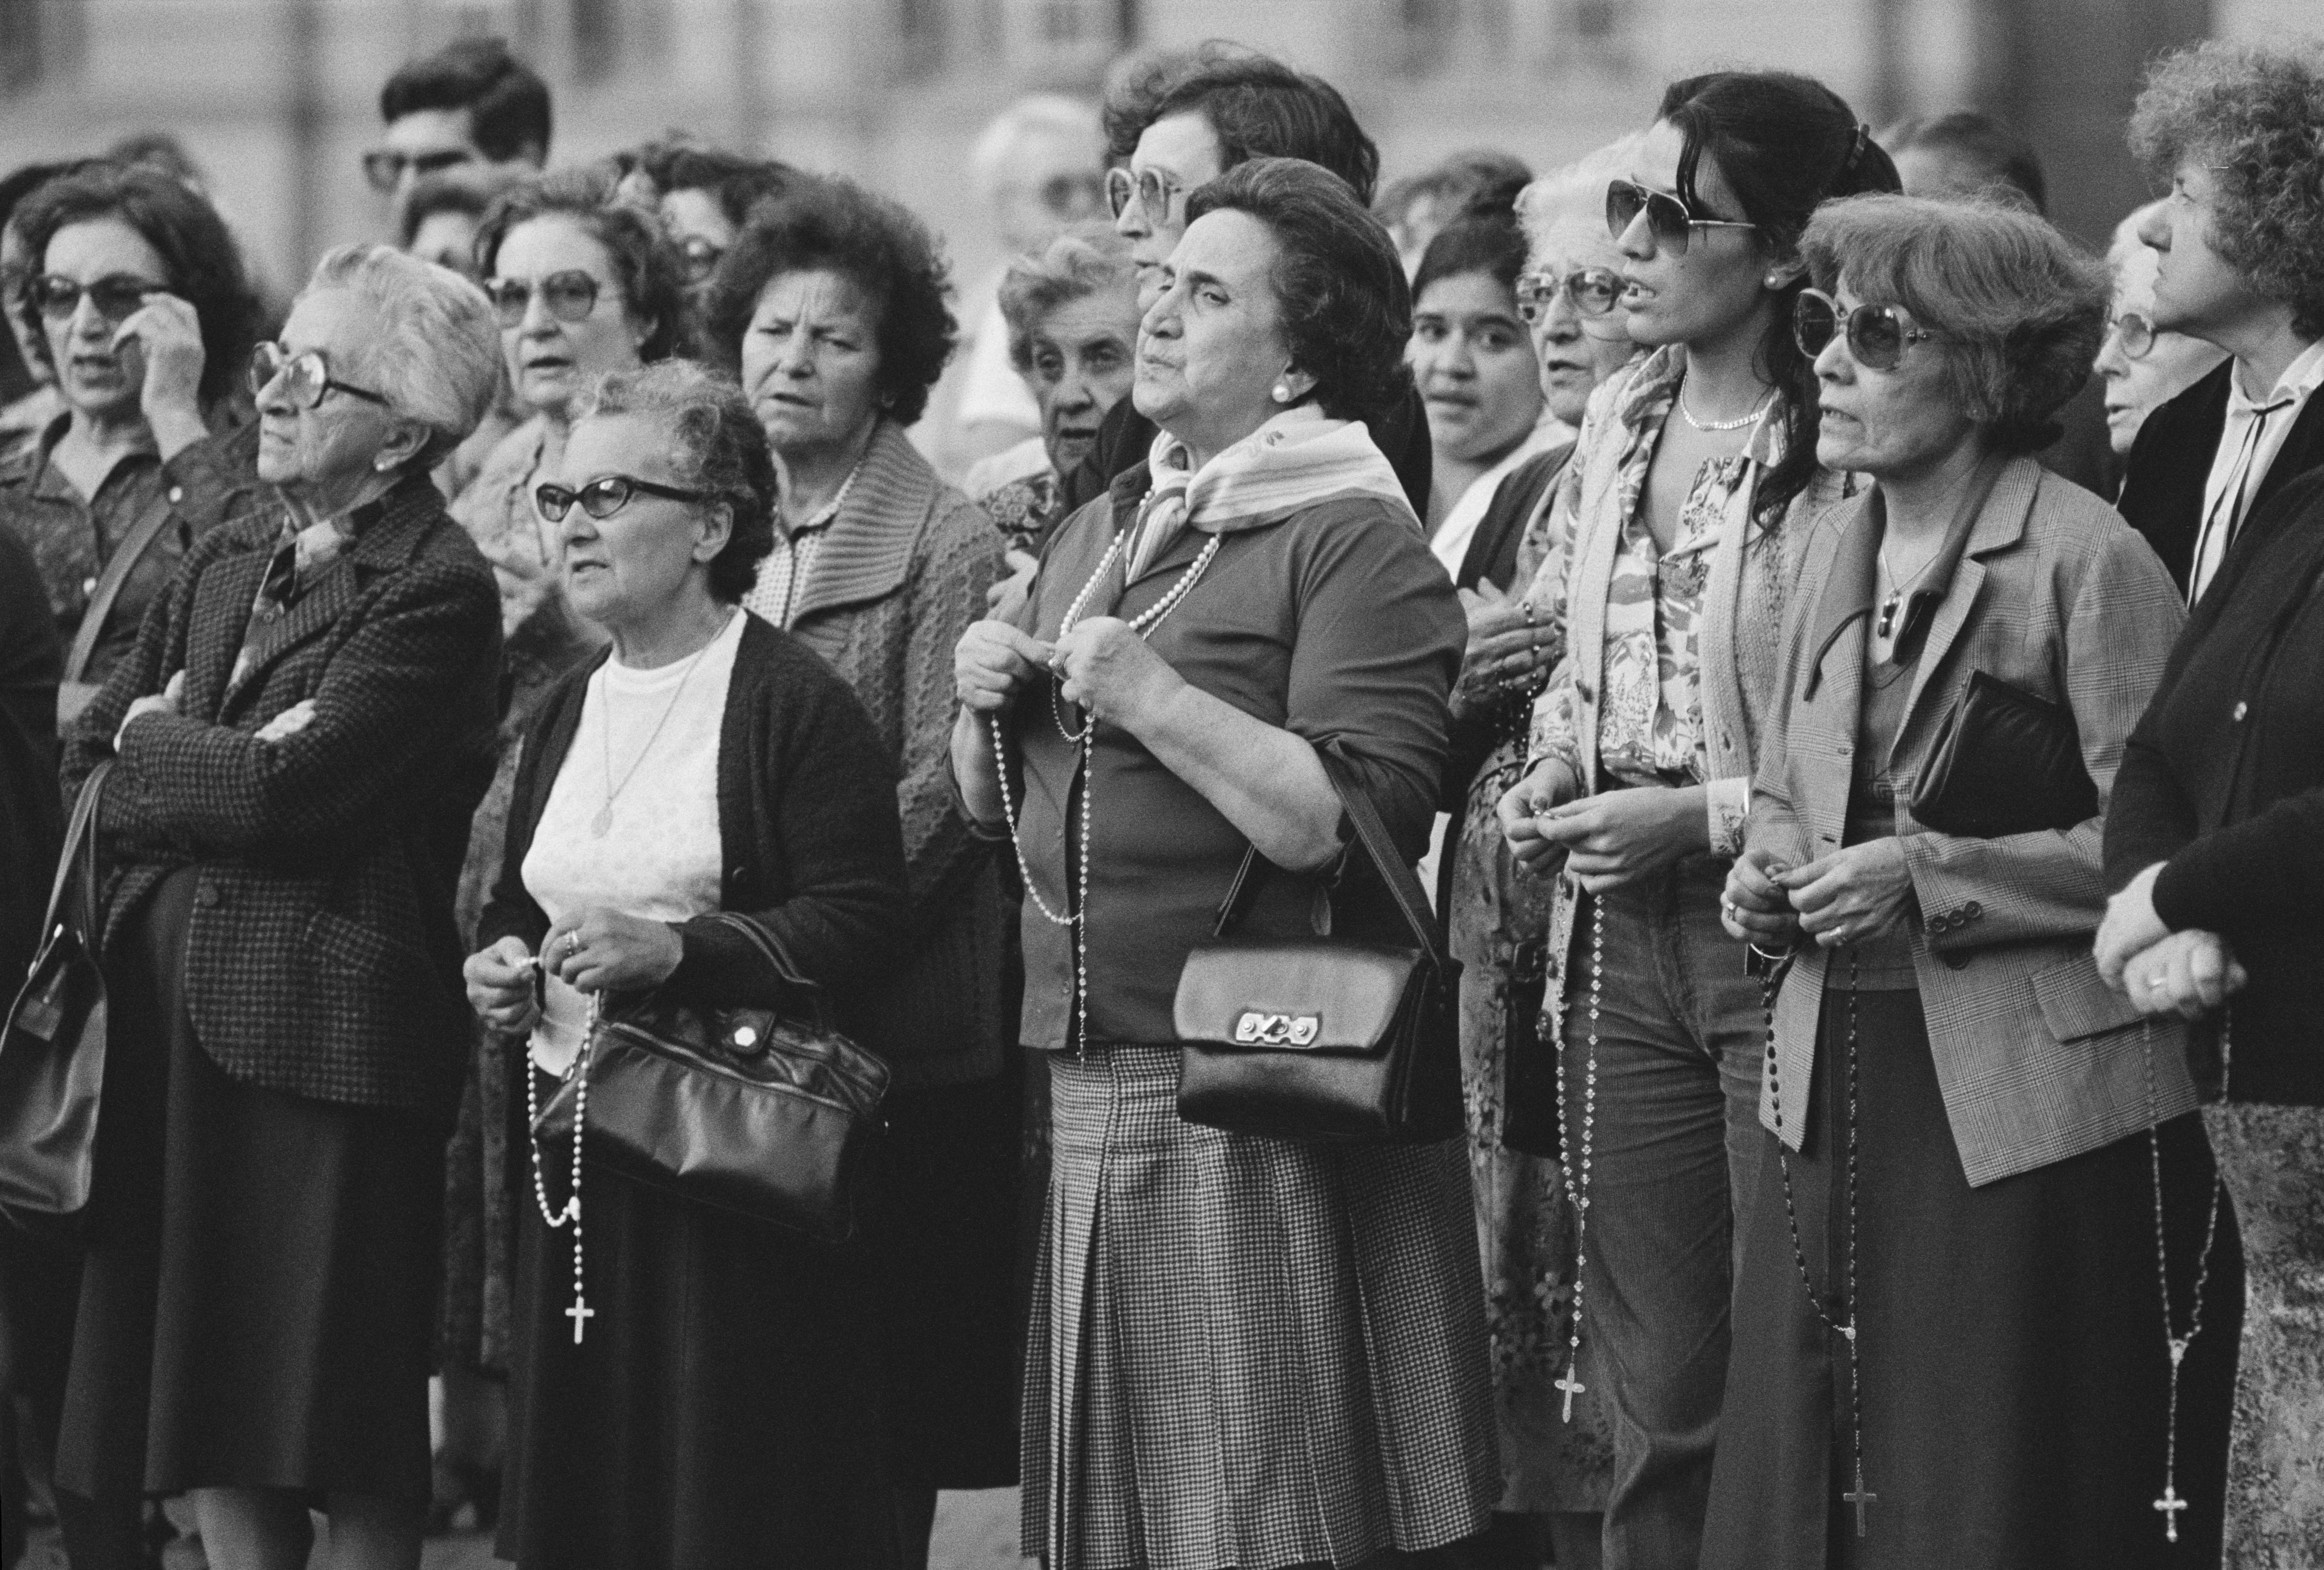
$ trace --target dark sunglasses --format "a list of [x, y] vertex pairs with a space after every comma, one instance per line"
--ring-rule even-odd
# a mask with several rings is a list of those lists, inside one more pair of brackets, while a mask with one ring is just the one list
[[[684, 281], [689, 284], [705, 282], [715, 271], [724, 253], [724, 248], [704, 236], [690, 236], [678, 243], [676, 248], [680, 262], [680, 270]], [[550, 308], [555, 312], [556, 307], [553, 298]], [[594, 306], [594, 283], [591, 300]]]
[[1108, 207], [1114, 217], [1120, 217], [1134, 198], [1150, 223], [1166, 222], [1173, 200], [1185, 188], [1152, 169], [1136, 172], [1118, 165], [1106, 170], [1104, 187]]
[[387, 408], [390, 400], [377, 392], [331, 379], [324, 355], [318, 350], [292, 354], [275, 343], [262, 343], [254, 348], [247, 372], [247, 384], [254, 397], [258, 397], [280, 376], [282, 380], [284, 395], [295, 409], [314, 409], [330, 391], [340, 391]]
[[590, 481], [576, 491], [550, 482], [540, 483], [533, 491], [538, 510], [549, 522], [562, 522], [576, 501], [590, 519], [603, 520], [621, 510], [638, 493], [699, 504], [718, 500], [716, 493], [673, 488], [623, 474], [611, 474]]
[[1585, 268], [1560, 276], [1545, 271], [1526, 272], [1517, 280], [1516, 295], [1520, 317], [1530, 326], [1545, 318], [1558, 295], [1562, 292], [1579, 316], [1596, 318], [1610, 313], [1618, 303], [1625, 288], [1618, 274], [1605, 268]]
[[1644, 211], [1652, 235], [1658, 248], [1680, 255], [1687, 253], [1694, 228], [1756, 230], [1757, 224], [1696, 217], [1678, 197], [1622, 179], [1614, 179], [1608, 184], [1606, 213], [1609, 234], [1618, 241]]
[[112, 274], [87, 285], [59, 274], [45, 274], [32, 280], [25, 286], [24, 296], [47, 320], [60, 323], [73, 317], [85, 293], [100, 317], [116, 324], [135, 312], [148, 297], [166, 291], [164, 287], [127, 274]]
[[2156, 339], [2156, 330], [2149, 318], [2139, 312], [2126, 312], [2110, 319], [2109, 329], [2122, 353], [2129, 360], [2141, 359], [2153, 348]]
[[475, 161], [475, 154], [465, 150], [444, 150], [411, 154], [381, 148], [362, 154], [362, 166], [367, 181], [383, 195], [394, 192], [408, 171], [422, 177]]
[[584, 321], [592, 315], [600, 291], [597, 280], [585, 271], [570, 270], [556, 272], [538, 280], [509, 278], [494, 279], [483, 285], [493, 307], [498, 324], [505, 329], [521, 326], [536, 288], [552, 318], [569, 324]]
[[[1895, 371], [1911, 344], [1941, 339], [1941, 335], [1911, 326], [1903, 312], [1895, 306], [1866, 304], [1845, 314], [1845, 337], [1850, 355], [1864, 368], [1883, 372]], [[1836, 300], [1817, 289], [1803, 289], [1794, 307], [1794, 335], [1798, 349], [1812, 362], [1841, 331], [1843, 318]]]

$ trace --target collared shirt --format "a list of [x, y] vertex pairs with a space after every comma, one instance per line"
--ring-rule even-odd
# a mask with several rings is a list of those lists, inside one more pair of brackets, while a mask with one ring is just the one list
[[816, 555], [864, 466], [860, 459], [829, 502], [804, 523], [788, 529], [777, 528], [774, 551], [761, 564], [758, 578], [742, 601], [744, 608], [781, 628], [789, 629], [800, 591], [809, 578]]
[[[61, 639], [70, 644], [106, 565], [151, 507], [175, 503], [175, 486], [158, 454], [149, 446], [120, 455], [89, 497], [84, 497], [53, 461], [53, 450], [69, 427], [69, 414], [53, 419], [19, 462], [19, 482], [6, 488], [14, 500], [0, 500], [0, 511], [31, 549], [43, 582]], [[144, 555], [115, 600], [106, 632], [82, 679], [98, 683], [133, 643], [147, 606], [166, 591], [179, 557], [191, 540], [183, 528], [165, 531]]]
[[2324, 340], [2319, 340], [2295, 357], [2264, 399], [2247, 397], [2240, 376], [2231, 374], [2224, 430], [2205, 484], [2203, 519], [2190, 574], [2190, 602], [2200, 597], [2226, 555], [2263, 481], [2310, 397], [2324, 383]]

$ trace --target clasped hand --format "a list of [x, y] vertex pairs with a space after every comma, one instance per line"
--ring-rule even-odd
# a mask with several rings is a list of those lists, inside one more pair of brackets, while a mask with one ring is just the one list
[[1133, 730], [1184, 683], [1129, 624], [1118, 618], [1103, 617], [1080, 621], [1052, 644], [1037, 638], [1009, 622], [989, 619], [971, 625], [955, 648], [955, 684], [960, 702], [972, 712], [990, 715], [1008, 708], [1022, 687], [1046, 669], [1058, 679], [1064, 701]]
[[2153, 888], [2163, 864], [2157, 862], [2147, 867], [2112, 897], [2094, 942], [2094, 958], [2102, 978], [2134, 1006], [2150, 1016], [2175, 1013], [2192, 1021], [2219, 1007], [2249, 979], [2224, 937], [2194, 928], [2174, 932], [2160, 918], [2153, 903]]
[[1721, 901], [1722, 924], [1730, 935], [1767, 950], [1787, 949], [1803, 934], [1825, 949], [1865, 941], [1897, 932], [1909, 920], [1916, 901], [1902, 841], [1890, 836], [1845, 847], [1795, 868], [1786, 868], [1764, 849], [1747, 849], [1731, 866]]
[[1709, 848], [1706, 806], [1702, 787], [1645, 787], [1613, 791], [1579, 799], [1579, 786], [1570, 765], [1546, 758], [1504, 795], [1497, 810], [1510, 853], [1528, 870], [1539, 871], [1558, 850], [1566, 853], [1565, 869], [1588, 891], [1594, 895], [1621, 886]]
[[[606, 909], [590, 907], [551, 924], [541, 943], [540, 967], [582, 992], [646, 990], [667, 980], [683, 959], [683, 942], [670, 923]], [[528, 1031], [539, 1016], [533, 984], [534, 956], [522, 941], [512, 934], [468, 957], [464, 965], [464, 980], [471, 1005], [488, 1026], [505, 1034]]]
[[1508, 598], [1487, 579], [1475, 588], [1458, 591], [1469, 623], [1466, 650], [1451, 703], [1456, 713], [1466, 715], [1492, 702], [1519, 679], [1530, 682], [1544, 664], [1550, 646], [1551, 628], [1527, 615], [1525, 604]]

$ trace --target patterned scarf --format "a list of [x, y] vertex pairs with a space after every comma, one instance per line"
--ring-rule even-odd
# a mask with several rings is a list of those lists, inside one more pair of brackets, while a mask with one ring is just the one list
[[1158, 432], [1148, 454], [1152, 488], [1142, 508], [1128, 576], [1133, 580], [1189, 527], [1206, 533], [1225, 533], [1343, 495], [1362, 494], [1388, 501], [1417, 531], [1420, 528], [1393, 470], [1361, 423], [1332, 418], [1310, 405], [1283, 410], [1195, 472], [1190, 450], [1168, 431]]

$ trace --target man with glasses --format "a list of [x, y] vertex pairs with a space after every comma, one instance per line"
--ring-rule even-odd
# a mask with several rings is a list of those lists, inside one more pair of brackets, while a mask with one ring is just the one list
[[363, 154], [364, 173], [374, 188], [392, 199], [398, 215], [418, 180], [432, 175], [488, 181], [494, 175], [524, 174], [544, 167], [550, 144], [551, 110], [549, 90], [541, 78], [510, 53], [504, 40], [473, 37], [456, 41], [434, 55], [409, 62], [392, 74], [381, 93], [381, 113], [386, 128], [380, 145]]

